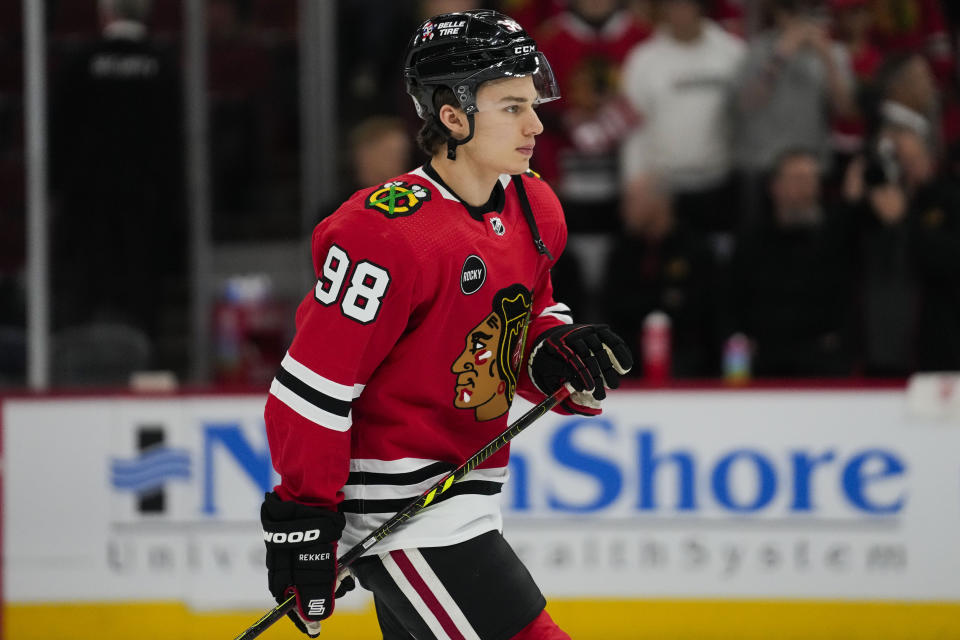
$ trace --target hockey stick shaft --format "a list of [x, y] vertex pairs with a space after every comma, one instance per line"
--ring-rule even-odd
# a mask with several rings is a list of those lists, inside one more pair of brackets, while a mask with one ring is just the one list
[[[445, 491], [509, 442], [538, 419], [566, 399], [573, 390], [569, 385], [565, 385], [533, 407], [511, 424], [497, 437], [455, 469], [426, 490], [422, 494], [355, 545], [338, 559], [338, 578], [343, 579], [347, 574], [347, 568], [364, 553], [381, 540], [392, 533], [405, 522], [431, 504], [439, 500]], [[233, 640], [251, 640], [257, 637], [275, 622], [287, 614], [296, 605], [296, 595], [291, 595], [263, 616]]]

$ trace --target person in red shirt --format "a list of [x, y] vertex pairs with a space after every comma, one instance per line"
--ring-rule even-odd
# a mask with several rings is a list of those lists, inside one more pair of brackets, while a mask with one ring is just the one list
[[[406, 88], [424, 122], [417, 143], [431, 158], [424, 166], [355, 193], [313, 231], [312, 252], [317, 281], [297, 310], [297, 331], [272, 385], [265, 409], [268, 443], [281, 482], [266, 496], [261, 511], [270, 591], [280, 603], [295, 594], [297, 605], [289, 616], [301, 631], [313, 636], [334, 609], [335, 597], [352, 586], [352, 578], [337, 587], [337, 546], [353, 547], [403, 507], [506, 429], [508, 411], [516, 394], [537, 402], [569, 382], [575, 390], [560, 408], [567, 413], [598, 415], [601, 401], [633, 364], [623, 341], [604, 325], [573, 324], [567, 307], [553, 299], [550, 269], [565, 247], [566, 229], [560, 203], [548, 185], [528, 170], [537, 137], [544, 129], [534, 108], [560, 96], [548, 60], [518, 23], [497, 11], [479, 10], [439, 15], [423, 22], [412, 37], [405, 59]], [[544, 596], [502, 535], [498, 496], [507, 478], [508, 447], [498, 451], [349, 567], [362, 587], [372, 591], [384, 637], [562, 640], [570, 638], [546, 614]]]
[[650, 35], [650, 28], [615, 0], [571, 0], [564, 11], [542, 25], [537, 38], [542, 51], [550, 58], [564, 100], [544, 105], [541, 114], [548, 127], [541, 139], [536, 168], [556, 189], [564, 208], [570, 233], [569, 248], [560, 268], [574, 270], [577, 275], [561, 283], [567, 300], [582, 305], [576, 310], [590, 318], [600, 315], [596, 292], [601, 288], [605, 258], [619, 224], [618, 214], [620, 203], [618, 150], [620, 141], [638, 123], [638, 115], [622, 96], [620, 79], [622, 64], [631, 49]]
[[871, 11], [871, 0], [829, 0], [834, 22], [833, 36], [847, 47], [850, 56], [852, 69], [857, 79], [862, 82], [870, 80], [883, 61], [883, 52], [872, 39], [874, 15]]
[[[543, 106], [543, 117], [556, 126], [544, 134], [542, 142], [546, 151], [538, 158], [537, 167], [546, 180], [558, 183], [561, 197], [568, 206], [591, 200], [590, 195], [578, 193], [577, 185], [605, 159], [604, 167], [615, 174], [614, 152], [622, 135], [636, 124], [636, 116], [622, 100], [620, 92], [620, 70], [627, 55], [635, 45], [650, 36], [652, 30], [614, 0], [571, 0], [567, 9], [543, 24], [537, 33], [541, 51], [550, 58], [560, 90], [568, 97], [564, 101]], [[575, 231], [596, 224], [597, 216], [568, 211]], [[608, 197], [616, 197], [614, 187]]]

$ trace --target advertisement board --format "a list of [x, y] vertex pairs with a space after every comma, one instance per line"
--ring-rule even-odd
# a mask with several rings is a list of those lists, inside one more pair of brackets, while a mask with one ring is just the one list
[[833, 392], [757, 391], [614, 394], [600, 418], [550, 416], [513, 443], [512, 476], [506, 497], [505, 533], [536, 576], [556, 596], [631, 598], [752, 598], [958, 601], [960, 592], [960, 426], [909, 416], [901, 392], [860, 390]]
[[[505, 533], [550, 599], [763, 599], [960, 602], [960, 426], [908, 415], [902, 391], [749, 391], [614, 392], [600, 418], [547, 415], [512, 443], [511, 478], [504, 491]], [[263, 494], [275, 484], [262, 422], [263, 396], [202, 396], [8, 399], [2, 403], [4, 597], [7, 603], [177, 601], [193, 609], [262, 609], [267, 603], [258, 510]], [[367, 607], [369, 600], [357, 591], [343, 600], [343, 609]]]
[[274, 484], [262, 419], [263, 397], [254, 396], [192, 397], [145, 400], [118, 398], [4, 402], [4, 431], [6, 450], [4, 494], [5, 597], [7, 601], [71, 601], [180, 600], [195, 608], [263, 606], [265, 600], [264, 551], [258, 519], [260, 502]]

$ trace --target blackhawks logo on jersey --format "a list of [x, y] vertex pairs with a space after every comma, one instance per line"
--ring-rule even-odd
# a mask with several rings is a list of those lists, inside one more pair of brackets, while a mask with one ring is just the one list
[[465, 335], [465, 347], [450, 368], [456, 376], [454, 406], [461, 409], [472, 409], [478, 421], [492, 420], [507, 413], [514, 398], [522, 360], [532, 304], [531, 292], [519, 283], [497, 291], [493, 301], [493, 310]]
[[401, 181], [386, 182], [370, 194], [366, 201], [366, 208], [378, 210], [389, 218], [412, 215], [420, 208], [423, 202], [430, 200], [431, 196], [429, 189], [419, 184], [411, 184]]

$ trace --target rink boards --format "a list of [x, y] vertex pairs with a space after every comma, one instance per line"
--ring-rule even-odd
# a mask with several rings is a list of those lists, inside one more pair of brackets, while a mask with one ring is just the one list
[[[883, 638], [960, 637], [960, 423], [912, 410], [902, 389], [819, 389], [623, 391], [612, 395], [601, 418], [547, 415], [513, 442], [510, 482], [503, 495], [505, 533], [547, 595], [551, 612], [576, 638], [843, 637]], [[275, 482], [263, 431], [261, 395], [193, 395], [142, 397], [9, 397], [2, 402], [4, 639], [48, 638], [73, 637], [232, 638], [269, 607], [257, 515], [262, 496]], [[377, 638], [368, 596], [355, 591], [341, 601], [324, 638]], [[265, 637], [298, 637], [282, 624]]]

